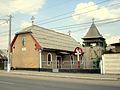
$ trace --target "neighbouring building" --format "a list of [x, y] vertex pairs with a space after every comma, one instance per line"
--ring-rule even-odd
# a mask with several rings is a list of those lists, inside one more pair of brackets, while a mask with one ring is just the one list
[[7, 65], [7, 50], [5, 49], [0, 49], [0, 69], [3, 69], [1, 70], [6, 69]]
[[99, 63], [102, 58], [102, 55], [105, 50], [106, 44], [105, 40], [101, 34], [99, 32], [94, 22], [95, 21], [93, 21], [91, 26], [86, 35], [81, 39], [85, 40], [83, 41], [84, 51], [84, 68], [88, 69], [99, 68]]
[[[33, 25], [31, 26], [26, 28], [21, 31], [22, 32], [16, 33], [16, 34], [12, 42], [11, 47], [11, 51], [12, 55], [11, 59], [12, 59], [11, 63], [11, 67], [15, 69], [31, 69], [35, 70], [56, 69], [74, 69], [78, 68], [78, 57], [77, 57], [79, 54], [79, 60], [81, 60], [82, 55], [82, 51], [80, 43], [79, 43], [69, 35], [68, 35], [51, 30], [37, 26], [38, 25]], [[75, 49], [79, 49], [81, 50], [77, 55], [75, 54], [77, 50], [75, 52]]]
[[114, 52], [118, 52], [116, 53], [120, 52], [120, 42], [116, 43], [114, 43], [110, 45], [115, 47], [115, 48]]
[[111, 47], [109, 48], [109, 52], [108, 52], [103, 55], [102, 54], [101, 68], [101, 74], [120, 74], [120, 42], [116, 43], [111, 44]]

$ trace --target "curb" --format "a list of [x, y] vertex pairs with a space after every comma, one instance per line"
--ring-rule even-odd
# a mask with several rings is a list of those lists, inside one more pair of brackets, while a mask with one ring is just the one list
[[[116, 81], [120, 80], [119, 78], [111, 78], [113, 77], [109, 78], [103, 77], [98, 78], [94, 77], [82, 77], [84, 76], [80, 77], [73, 76], [69, 76], [65, 75], [67, 76], [56, 75], [52, 75], [40, 74], [34, 74], [23, 72], [10, 72], [10, 74], [23, 75], [37, 76], [51, 77], [64, 78], [76, 79], [80, 79], [93, 80], [98, 80], [111, 81]], [[3, 73], [7, 73], [9, 72], [5, 72]]]

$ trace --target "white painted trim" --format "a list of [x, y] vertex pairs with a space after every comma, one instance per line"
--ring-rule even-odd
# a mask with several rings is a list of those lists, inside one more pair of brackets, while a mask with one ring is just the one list
[[42, 50], [39, 50], [39, 56], [40, 54], [39, 61], [39, 68], [42, 68], [42, 55], [41, 54]]
[[[48, 66], [51, 65], [52, 60], [52, 54], [49, 52], [47, 55], [47, 64]], [[49, 65], [48, 63], [48, 55], [50, 55], [51, 56], [51, 60]]]

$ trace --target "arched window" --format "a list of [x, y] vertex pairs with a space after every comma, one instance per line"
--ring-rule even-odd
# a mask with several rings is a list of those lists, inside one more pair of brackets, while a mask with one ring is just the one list
[[53, 54], [49, 53], [47, 55], [47, 65], [50, 65], [52, 60], [52, 55]]
[[22, 45], [25, 46], [26, 44], [26, 35], [24, 33], [22, 36]]

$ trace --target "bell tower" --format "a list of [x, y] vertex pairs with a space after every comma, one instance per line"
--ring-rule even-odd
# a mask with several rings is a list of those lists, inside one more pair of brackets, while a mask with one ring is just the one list
[[84, 52], [85, 58], [85, 65], [84, 63], [85, 68], [91, 69], [92, 68], [99, 68], [99, 61], [101, 60], [103, 52], [105, 51], [106, 44], [105, 40], [98, 30], [95, 24], [94, 19], [93, 17], [92, 22], [92, 23], [90, 27], [90, 28], [86, 34], [82, 39], [85, 40], [83, 42], [84, 46], [84, 50], [85, 54]]

